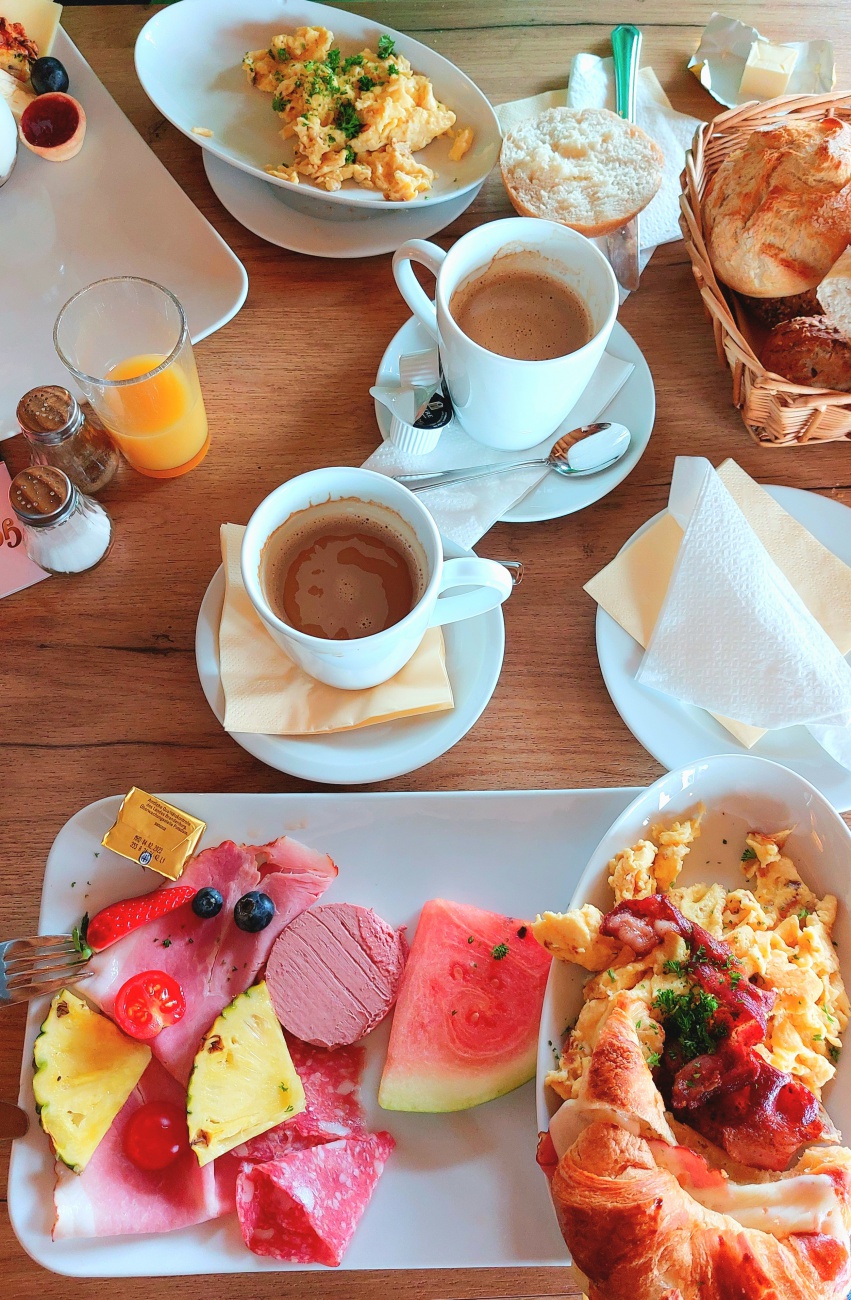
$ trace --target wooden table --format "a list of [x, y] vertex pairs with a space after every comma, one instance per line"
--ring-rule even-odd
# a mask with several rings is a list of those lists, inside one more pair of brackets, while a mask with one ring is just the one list
[[[141, 134], [246, 265], [251, 282], [247, 303], [235, 320], [196, 349], [214, 445], [203, 467], [185, 478], [159, 484], [124, 470], [105, 498], [116, 520], [116, 546], [106, 566], [71, 582], [49, 582], [4, 601], [0, 610], [3, 771], [0, 780], [0, 855], [6, 887], [0, 905], [0, 935], [34, 932], [44, 862], [58, 828], [85, 803], [139, 785], [150, 790], [301, 791], [311, 787], [260, 765], [224, 734], [202, 699], [192, 647], [198, 605], [219, 561], [218, 524], [246, 521], [257, 503], [284, 478], [319, 464], [360, 463], [376, 444], [376, 425], [368, 390], [386, 343], [408, 314], [391, 278], [390, 257], [326, 262], [287, 253], [252, 236], [222, 209], [205, 179], [199, 149], [170, 126], [147, 100], [133, 72], [132, 47], [149, 7], [65, 8], [64, 26]], [[507, 649], [503, 674], [488, 710], [470, 734], [441, 760], [380, 788], [411, 791], [621, 785], [652, 782], [661, 770], [621, 723], [602, 682], [594, 648], [594, 606], [580, 588], [643, 522], [665, 505], [676, 455], [732, 456], [761, 481], [810, 488], [851, 504], [851, 454], [847, 443], [774, 451], [754, 446], [730, 402], [730, 376], [719, 367], [681, 242], [658, 250], [619, 317], [641, 346], [654, 374], [659, 408], [653, 438], [635, 473], [592, 511], [536, 526], [497, 525], [479, 549], [502, 558], [523, 558], [528, 577], [506, 608]], [[562, 85], [574, 52], [608, 53], [611, 26], [635, 19], [644, 31], [643, 63], [652, 64], [677, 108], [707, 119], [717, 107], [685, 67], [713, 7], [707, 2], [538, 0], [533, 6], [502, 0], [366, 0], [351, 7], [430, 44], [469, 73], [496, 103]], [[330, 1296], [376, 1300], [390, 1289], [401, 1297], [577, 1295], [559, 1270], [499, 1272], [236, 1276], [222, 1282], [173, 1278], [165, 1284], [174, 1300], [225, 1292], [235, 1300]], [[772, 6], [730, 2], [725, 10], [784, 40], [830, 35], [835, 43], [840, 87], [851, 77], [851, 25], [841, 0], [826, 0], [816, 12], [803, 0], [777, 0]], [[83, 1295], [88, 1300], [135, 1300], [163, 1293], [163, 1284], [149, 1281], [70, 1283], [41, 1271], [22, 1252], [4, 1215], [0, 1233], [4, 1294], [22, 1300]], [[469, 210], [439, 237], [441, 244], [511, 210], [496, 173]], [[8, 1014], [0, 1054], [0, 1096], [17, 1096], [24, 1014]], [[25, 461], [18, 442], [5, 445], [13, 474]]]

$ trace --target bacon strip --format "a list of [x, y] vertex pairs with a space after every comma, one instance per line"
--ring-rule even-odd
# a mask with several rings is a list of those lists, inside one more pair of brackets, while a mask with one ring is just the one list
[[764, 1040], [776, 993], [754, 986], [740, 974], [739, 963], [726, 942], [715, 938], [683, 915], [664, 895], [653, 895], [645, 899], [623, 901], [604, 918], [600, 931], [630, 946], [639, 958], [647, 955], [672, 931], [680, 935], [690, 947], [688, 975], [719, 1004], [708, 1026], [721, 1041], [714, 1052], [697, 1057], [675, 1071], [669, 1100], [676, 1115], [742, 1162], [761, 1169], [783, 1170], [804, 1142], [836, 1140], [837, 1133], [815, 1095], [806, 1086], [764, 1060], [753, 1048]]

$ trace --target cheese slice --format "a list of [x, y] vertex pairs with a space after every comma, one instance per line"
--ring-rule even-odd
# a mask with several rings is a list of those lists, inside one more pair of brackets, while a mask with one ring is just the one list
[[779, 97], [786, 93], [789, 81], [797, 61], [798, 51], [788, 46], [776, 45], [764, 40], [756, 40], [750, 50], [745, 66], [739, 90], [739, 101], [743, 102], [754, 99], [761, 101]]
[[50, 54], [62, 11], [62, 6], [49, 0], [0, 0], [0, 15], [10, 22], [19, 23], [23, 26], [26, 36], [36, 44], [40, 58]]

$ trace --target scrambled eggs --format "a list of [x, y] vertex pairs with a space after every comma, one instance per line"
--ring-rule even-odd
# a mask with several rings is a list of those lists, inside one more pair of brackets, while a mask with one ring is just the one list
[[266, 166], [266, 172], [297, 184], [302, 175], [328, 191], [338, 190], [346, 179], [383, 192], [388, 200], [407, 201], [428, 190], [436, 174], [412, 156], [440, 135], [454, 136], [449, 158], [457, 162], [472, 145], [472, 129], [453, 131], [456, 114], [436, 100], [430, 80], [414, 72], [387, 35], [379, 38], [377, 54], [368, 49], [345, 58], [333, 44], [333, 33], [322, 27], [300, 27], [291, 35], [275, 35], [268, 49], [246, 53], [242, 65], [252, 85], [273, 95], [272, 107], [284, 123], [281, 136], [295, 139], [295, 158], [292, 166]]
[[[838, 901], [830, 894], [821, 900], [804, 884], [783, 848], [790, 831], [748, 834], [741, 861], [746, 885], [728, 893], [719, 883], [675, 887], [685, 857], [700, 832], [701, 811], [686, 820], [650, 830], [652, 837], [618, 853], [608, 866], [615, 904], [663, 891], [685, 916], [728, 943], [741, 965], [742, 976], [777, 994], [764, 1043], [755, 1047], [773, 1066], [798, 1078], [819, 1097], [824, 1085], [834, 1074], [850, 1009], [831, 936]], [[583, 1008], [564, 1045], [559, 1064], [545, 1080], [565, 1100], [576, 1096], [600, 1029], [618, 991], [632, 990], [630, 1009], [648, 1064], [657, 1065], [666, 1039], [658, 999], [663, 989], [685, 994], [690, 986], [680, 970], [689, 952], [681, 936], [672, 932], [645, 957], [634, 960], [632, 950], [599, 932], [604, 914], [588, 904], [565, 914], [546, 912], [532, 926], [537, 940], [557, 958], [574, 963], [594, 973], [585, 986]]]

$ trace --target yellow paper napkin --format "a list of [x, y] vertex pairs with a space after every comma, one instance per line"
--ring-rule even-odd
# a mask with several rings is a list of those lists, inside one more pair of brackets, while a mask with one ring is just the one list
[[[732, 460], [726, 460], [717, 472], [766, 550], [843, 655], [851, 652], [851, 569], [812, 536]], [[642, 647], [646, 648], [663, 603], [682, 537], [682, 529], [667, 511], [662, 518], [588, 582], [584, 588]], [[765, 731], [727, 718], [716, 717], [744, 747], [751, 748]]]
[[446, 667], [442, 628], [430, 628], [412, 659], [390, 680], [366, 691], [341, 690], [316, 681], [299, 668], [272, 639], [252, 606], [241, 579], [240, 553], [244, 527], [227, 523], [221, 527], [221, 547], [226, 580], [226, 591], [219, 633], [220, 670], [226, 705], [224, 723], [226, 731], [282, 735], [312, 735], [353, 729], [415, 715], [452, 709], [454, 701]]

